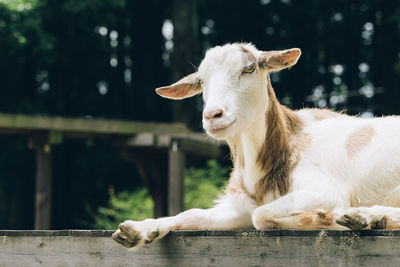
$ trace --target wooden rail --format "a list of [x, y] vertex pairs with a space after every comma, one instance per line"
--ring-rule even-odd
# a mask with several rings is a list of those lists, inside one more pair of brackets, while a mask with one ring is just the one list
[[100, 135], [104, 136], [111, 135], [130, 135], [142, 133], [170, 134], [174, 134], [191, 133], [183, 124], [177, 123], [164, 123], [138, 122], [118, 120], [83, 118], [75, 118], [55, 117], [35, 115], [9, 114], [4, 114], [0, 113], [0, 131], [6, 133], [30, 133], [46, 131], [61, 132], [68, 137], [80, 136], [93, 137]]
[[97, 138], [108, 139], [112, 142], [123, 158], [136, 164], [155, 203], [155, 208], [154, 212], [156, 217], [176, 214], [183, 210], [183, 179], [186, 154], [215, 158], [228, 156], [228, 150], [224, 143], [213, 142], [202, 134], [192, 132], [182, 124], [176, 123], [160, 123], [84, 118], [72, 118], [24, 115], [18, 114], [0, 114], [0, 134], [24, 135], [28, 136], [29, 147], [37, 151], [35, 205], [35, 229], [51, 229], [51, 212], [52, 194], [51, 190], [52, 176], [52, 147], [62, 144], [64, 138]]
[[382, 230], [354, 232], [353, 231], [315, 230], [306, 231], [284, 230], [259, 231], [253, 230], [231, 231], [176, 231], [172, 232], [159, 242], [147, 245], [138, 249], [127, 249], [116, 243], [110, 239], [112, 231], [87, 231], [68, 230], [64, 231], [0, 231], [0, 267], [5, 266], [230, 266], [338, 266], [400, 266], [400, 231], [388, 231]]

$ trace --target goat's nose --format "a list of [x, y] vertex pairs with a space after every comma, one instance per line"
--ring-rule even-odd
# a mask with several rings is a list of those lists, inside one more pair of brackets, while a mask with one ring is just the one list
[[209, 120], [218, 118], [222, 117], [223, 113], [223, 110], [219, 108], [215, 109], [207, 110], [204, 110], [203, 114], [204, 118]]

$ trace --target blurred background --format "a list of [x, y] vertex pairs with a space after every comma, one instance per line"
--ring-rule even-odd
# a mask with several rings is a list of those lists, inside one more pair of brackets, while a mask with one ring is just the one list
[[[183, 122], [193, 130], [201, 131], [202, 96], [178, 102], [169, 101], [156, 96], [154, 88], [168, 84], [194, 71], [208, 48], [229, 42], [252, 42], [261, 50], [281, 49], [299, 47], [304, 52], [296, 67], [272, 75], [273, 85], [281, 102], [292, 108], [312, 107], [331, 108], [366, 117], [400, 113], [400, 0], [367, 0], [361, 1], [339, 0], [254, 0], [250, 1], [228, 0], [149, 0], [145, 1], [119, 0], [0, 0], [0, 112], [72, 117], [118, 119], [141, 121], [172, 122]], [[82, 140], [66, 140], [54, 149], [52, 228], [113, 228], [121, 219], [138, 219], [152, 215], [152, 204], [134, 165], [121, 159], [110, 142], [99, 140]], [[0, 229], [33, 229], [35, 152], [27, 148], [27, 137], [0, 135]], [[229, 163], [213, 160], [194, 163], [186, 174], [188, 195], [185, 201], [186, 207], [210, 205], [212, 199], [227, 178]]]

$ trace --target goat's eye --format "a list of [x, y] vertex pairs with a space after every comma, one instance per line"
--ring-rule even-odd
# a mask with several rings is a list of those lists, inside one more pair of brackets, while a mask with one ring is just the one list
[[200, 86], [203, 86], [203, 80], [199, 79], [198, 82]]
[[249, 74], [254, 72], [255, 71], [255, 67], [253, 66], [247, 66], [249, 67], [246, 67], [243, 69], [243, 73]]

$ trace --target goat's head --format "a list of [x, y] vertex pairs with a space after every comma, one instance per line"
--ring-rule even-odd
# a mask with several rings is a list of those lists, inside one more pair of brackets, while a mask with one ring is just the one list
[[203, 127], [210, 136], [219, 139], [225, 139], [238, 134], [248, 127], [268, 109], [268, 95], [266, 74], [272, 71], [276, 71], [293, 66], [300, 56], [301, 52], [298, 48], [279, 51], [260, 51], [250, 44], [240, 44], [236, 43], [215, 47], [209, 50], [200, 65], [198, 71], [183, 78], [174, 84], [155, 89], [160, 96], [172, 99], [184, 99], [203, 92], [204, 105], [203, 116]]

